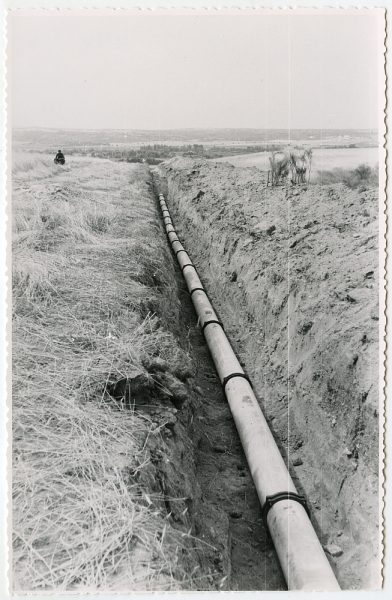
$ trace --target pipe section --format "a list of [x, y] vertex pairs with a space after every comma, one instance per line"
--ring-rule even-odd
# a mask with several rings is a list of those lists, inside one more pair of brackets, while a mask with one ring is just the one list
[[336, 591], [340, 589], [339, 585], [315, 532], [308, 515], [303, 497], [299, 495], [273, 437], [248, 379], [238, 360], [224, 331], [223, 326], [209, 299], [190, 257], [181, 243], [174, 228], [163, 194], [159, 194], [159, 200], [169, 241], [178, 261], [192, 299], [202, 329], [235, 422], [255, 485], [267, 526], [274, 544], [289, 590]]

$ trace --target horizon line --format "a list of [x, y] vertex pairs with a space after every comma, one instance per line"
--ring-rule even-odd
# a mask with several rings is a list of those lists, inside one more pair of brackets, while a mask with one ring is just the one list
[[146, 132], [169, 131], [213, 131], [236, 130], [252, 131], [257, 130], [265, 131], [263, 130], [274, 131], [282, 130], [293, 131], [303, 130], [324, 131], [339, 131], [343, 130], [350, 131], [378, 131], [378, 127], [369, 127], [365, 128], [361, 127], [332, 127], [328, 128], [320, 127], [242, 127], [235, 126], [221, 127], [182, 127], [160, 128], [128, 128], [106, 127], [100, 128], [60, 127], [33, 126], [12, 126], [11, 130], [31, 129], [38, 130], [52, 130], [75, 131], [141, 131]]

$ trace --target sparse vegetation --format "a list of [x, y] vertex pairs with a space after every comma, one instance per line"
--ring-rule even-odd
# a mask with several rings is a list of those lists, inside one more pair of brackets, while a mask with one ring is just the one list
[[372, 168], [366, 164], [362, 164], [352, 170], [337, 168], [327, 171], [319, 171], [313, 182], [320, 184], [326, 184], [343, 183], [348, 187], [352, 189], [361, 188], [367, 189], [378, 185], [378, 167]]

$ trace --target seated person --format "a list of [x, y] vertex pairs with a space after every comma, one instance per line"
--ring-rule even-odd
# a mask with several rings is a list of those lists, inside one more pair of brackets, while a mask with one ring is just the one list
[[55, 159], [56, 162], [60, 162], [65, 161], [65, 159], [64, 155], [60, 149], [57, 153]]

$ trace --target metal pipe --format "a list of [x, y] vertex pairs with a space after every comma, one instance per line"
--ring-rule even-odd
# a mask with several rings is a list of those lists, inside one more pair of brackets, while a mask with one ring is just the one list
[[[168, 237], [181, 269], [193, 302], [202, 329], [219, 377], [224, 389], [248, 463], [261, 505], [263, 514], [276, 550], [289, 590], [338, 591], [340, 587], [315, 532], [309, 517], [305, 501], [298, 493], [288, 471], [254, 393], [250, 381], [242, 368], [224, 331], [223, 326], [209, 299], [190, 257], [179, 240], [171, 220], [167, 224], [165, 218], [165, 226]], [[159, 194], [160, 208], [170, 216], [163, 194]]]

